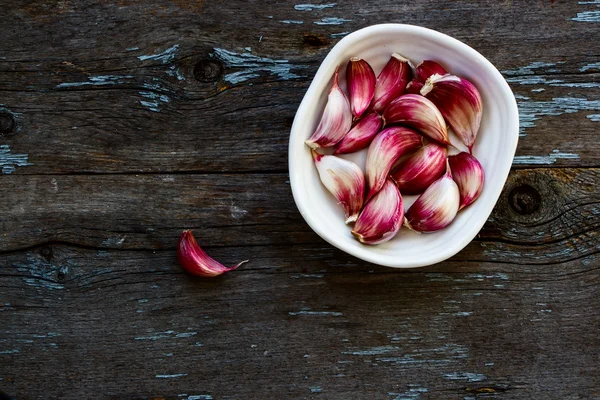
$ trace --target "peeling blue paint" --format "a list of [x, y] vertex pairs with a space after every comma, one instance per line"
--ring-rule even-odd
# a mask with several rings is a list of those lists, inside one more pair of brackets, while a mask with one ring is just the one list
[[[501, 71], [503, 74], [508, 76], [505, 80], [510, 83], [517, 83], [521, 85], [545, 85], [561, 87], [586, 88], [593, 88], [600, 87], [600, 84], [596, 82], [581, 82], [567, 83], [560, 79], [549, 79], [538, 75], [553, 72], [560, 72], [560, 70], [555, 67], [560, 64], [564, 64], [564, 62], [551, 63], [545, 62], [533, 62], [528, 65], [514, 69]], [[581, 68], [580, 71], [597, 68], [600, 64], [590, 64]], [[542, 91], [545, 89], [539, 89], [536, 91]]]
[[556, 149], [551, 153], [546, 156], [515, 156], [513, 161], [513, 165], [527, 164], [544, 165], [548, 165], [556, 163], [557, 160], [562, 159], [580, 160], [579, 155], [571, 153], [563, 153]]
[[459, 312], [455, 313], [455, 316], [465, 317], [468, 316], [470, 316], [474, 313], [470, 312]]
[[59, 84], [54, 88], [66, 88], [70, 87], [91, 86], [100, 86], [113, 85], [125, 83], [126, 80], [134, 78], [133, 76], [129, 75], [103, 75], [99, 76], [91, 77], [85, 82], [68, 82]]
[[600, 11], [587, 11], [583, 12], [577, 13], [577, 16], [575, 18], [571, 18], [571, 20], [581, 22], [600, 22]]
[[179, 48], [179, 44], [176, 44], [162, 52], [155, 54], [138, 56], [138, 59], [142, 61], [149, 60], [155, 60], [160, 62], [163, 64], [167, 64], [171, 62], [176, 56]]
[[162, 89], [162, 88], [159, 84], [149, 83], [143, 83], [142, 86], [143, 87], [150, 90], [157, 90], [157, 91]]
[[551, 83], [550, 86], [570, 87], [573, 88], [600, 88], [600, 83], [598, 82], [574, 82], [570, 83]]
[[27, 264], [16, 264], [17, 271], [25, 273], [28, 275], [23, 277], [23, 281], [25, 285], [41, 289], [57, 290], [64, 289], [64, 285], [55, 282], [56, 271], [60, 269], [59, 268], [43, 259], [31, 254], [27, 254]]
[[126, 48], [127, 53], [128, 52], [135, 51], [141, 49], [138, 47], [129, 47], [131, 48]]
[[167, 75], [174, 77], [176, 77], [178, 81], [182, 81], [185, 80], [185, 77], [183, 73], [180, 69], [173, 65], [174, 66], [170, 66], [169, 70], [166, 71]]
[[[398, 393], [388, 392], [388, 396], [394, 396], [392, 400], [416, 400], [420, 399], [422, 394], [428, 393], [428, 389], [417, 385], [409, 385], [408, 384], [409, 388], [406, 392], [402, 393]], [[415, 387], [410, 387], [410, 386], [414, 386]]]
[[[525, 77], [520, 77], [506, 78], [506, 81], [510, 83], [517, 83], [521, 85], [533, 85], [540, 84], [547, 85], [553, 87], [560, 87], [583, 88], [596, 88], [600, 87], [600, 83], [596, 82], [565, 82], [559, 79], [551, 79], [549, 80], [543, 77], [539, 76], [527, 76]], [[542, 89], [532, 90], [532, 92], [537, 91], [544, 91], [543, 87]]]
[[172, 330], [167, 330], [169, 331], [159, 332], [155, 332], [154, 334], [146, 336], [135, 337], [134, 340], [150, 340], [155, 341], [160, 339], [172, 337], [171, 335], [172, 335], [176, 332]]
[[31, 166], [34, 165], [29, 162], [29, 158], [28, 154], [15, 154], [11, 153], [11, 149], [9, 145], [0, 145], [0, 167], [3, 174], [10, 174], [16, 171], [16, 167]]
[[330, 35], [333, 39], [334, 38], [344, 37], [350, 33], [351, 32], [342, 32], [338, 33], [334, 33]]
[[310, 391], [313, 393], [321, 393], [323, 391], [321, 387], [317, 386], [312, 386], [314, 387], [309, 387]]
[[329, 3], [327, 4], [298, 4], [294, 6], [295, 9], [299, 11], [305, 11], [322, 10], [327, 8], [331, 8], [335, 7], [337, 3]]
[[186, 332], [182, 333], [176, 334], [176, 337], [180, 338], [189, 337], [197, 335], [197, 332]]
[[103, 246], [111, 247], [116, 246], [121, 246], [124, 242], [126, 238], [127, 235], [125, 235], [121, 237], [110, 237], [104, 240], [102, 243]]
[[339, 312], [321, 311], [309, 311], [301, 310], [303, 311], [293, 312], [292, 312], [287, 313], [291, 316], [305, 315], [318, 316], [343, 316], [343, 313]]
[[400, 347], [394, 346], [377, 346], [366, 350], [347, 351], [343, 351], [342, 354], [350, 355], [367, 356], [387, 354], [388, 353], [398, 351]]
[[444, 378], [450, 380], [458, 380], [470, 382], [478, 382], [486, 380], [487, 378], [485, 375], [476, 373], [462, 372], [456, 372], [452, 373], [444, 374]]
[[525, 130], [536, 126], [535, 121], [539, 120], [541, 116], [556, 116], [583, 111], [600, 111], [600, 100], [589, 100], [585, 98], [573, 97], [552, 98], [550, 101], [535, 101], [523, 95], [515, 94], [517, 101], [519, 110], [520, 130], [520, 135], [525, 136]]
[[288, 24], [302, 24], [305, 22], [301, 20], [282, 20], [281, 23]]
[[517, 76], [519, 77], [509, 77], [504, 80], [510, 83], [517, 83], [521, 85], [528, 85], [543, 84], [554, 85], [562, 83], [564, 81], [557, 79], [551, 79], [549, 80], [541, 76], [527, 76], [523, 77]]
[[319, 25], [341, 25], [347, 22], [351, 22], [353, 20], [343, 18], [331, 17], [327, 17], [325, 18], [321, 18], [321, 20], [319, 21], [314, 21], [314, 24]]
[[498, 272], [499, 273], [485, 274], [475, 273], [467, 274], [466, 277], [475, 279], [479, 281], [483, 281], [485, 279], [493, 279], [497, 278], [503, 280], [509, 280], [509, 278], [507, 274]]
[[596, 70], [600, 70], [600, 62], [596, 63], [587, 64], [581, 68], [580, 67], [580, 72], [583, 72], [594, 69]]
[[155, 375], [156, 378], [166, 379], [173, 378], [178, 378], [188, 376], [188, 374], [186, 373], [181, 373], [183, 374], [179, 374], [161, 375]]
[[[505, 75], [512, 76], [533, 75], [537, 73], [536, 70], [546, 68], [546, 70], [546, 72], [558, 72], [555, 67], [559, 64], [564, 64], [564, 62], [551, 63], [547, 62], [533, 62], [529, 64], [529, 65], [508, 70], [501, 71], [501, 73]], [[547, 68], [552, 68], [549, 71]]]
[[170, 102], [170, 98], [166, 95], [153, 92], [140, 91], [139, 94], [147, 100], [140, 100], [140, 104], [145, 107], [146, 107], [151, 111], [156, 112], [160, 112], [160, 105]]
[[193, 395], [183, 394], [179, 394], [178, 397], [186, 398], [182, 400], [213, 400], [213, 398], [212, 396], [207, 394], [201, 395]]
[[20, 350], [18, 349], [11, 349], [13, 350], [8, 350], [0, 351], [0, 355], [5, 354], [16, 354], [20, 352]]
[[600, 114], [589, 114], [591, 115], [587, 115], [586, 118], [590, 119], [593, 122], [600, 122]]
[[287, 80], [302, 77], [290, 71], [293, 69], [302, 69], [306, 66], [291, 65], [287, 59], [273, 59], [254, 55], [250, 53], [237, 53], [227, 50], [219, 48], [214, 48], [214, 55], [225, 63], [228, 68], [242, 68], [243, 70], [226, 74], [223, 79], [233, 84], [237, 84], [260, 76], [259, 72], [267, 72], [272, 75], [276, 75], [282, 80]]

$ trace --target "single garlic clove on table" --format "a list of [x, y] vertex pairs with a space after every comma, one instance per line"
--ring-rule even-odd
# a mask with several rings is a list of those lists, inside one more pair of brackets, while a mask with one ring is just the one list
[[208, 256], [199, 246], [190, 230], [184, 230], [180, 237], [178, 247], [178, 260], [181, 266], [188, 272], [196, 276], [209, 277], [215, 277], [229, 271], [237, 269], [241, 265], [249, 260], [243, 261], [232, 267], [227, 267]]
[[421, 90], [421, 94], [429, 99], [435, 104], [450, 126], [468, 148], [471, 153], [481, 121], [482, 115], [482, 100], [479, 92], [475, 86], [467, 80], [453, 75], [442, 75], [433, 74], [425, 83]]
[[397, 98], [388, 106], [383, 114], [383, 118], [386, 126], [397, 124], [401, 124], [413, 128], [427, 137], [445, 145], [450, 145], [446, 124], [441, 113], [432, 101], [420, 95], [412, 94], [406, 94]]
[[411, 229], [420, 232], [433, 232], [446, 227], [453, 221], [458, 211], [460, 200], [459, 190], [457, 185], [452, 178], [451, 170], [447, 160], [446, 163], [446, 173], [440, 178], [428, 187], [408, 210], [405, 216], [405, 224]]
[[452, 176], [459, 189], [460, 195], [460, 201], [459, 210], [473, 203], [480, 195], [482, 191], [484, 182], [484, 171], [479, 161], [473, 156], [465, 151], [447, 158], [452, 171]]
[[361, 116], [368, 108], [373, 98], [375, 89], [376, 78], [372, 68], [365, 60], [353, 57], [348, 63], [346, 71], [346, 79], [349, 95], [352, 114], [357, 118]]
[[383, 130], [374, 138], [368, 150], [366, 162], [366, 178], [369, 188], [367, 200], [374, 196], [384, 185], [392, 167], [399, 158], [415, 150], [421, 146], [423, 142], [422, 137], [414, 131], [405, 127], [398, 127], [394, 126]]
[[305, 143], [313, 149], [332, 146], [338, 143], [346, 134], [350, 130], [352, 122], [352, 115], [348, 99], [339, 86], [338, 81], [338, 72], [336, 68], [333, 85], [329, 93], [327, 103], [320, 122], [317, 128], [313, 134]]
[[372, 105], [372, 109], [377, 112], [382, 112], [393, 99], [404, 93], [407, 84], [411, 78], [412, 72], [409, 60], [397, 53], [393, 53], [390, 59], [379, 75], [378, 74]]
[[369, 145], [374, 137], [379, 133], [383, 123], [383, 121], [380, 115], [374, 112], [366, 115], [359, 120], [356, 124], [344, 137], [336, 146], [334, 154], [341, 154], [352, 153], [361, 150]]
[[404, 209], [402, 197], [395, 184], [388, 178], [384, 183], [382, 189], [369, 200], [360, 214], [351, 233], [362, 243], [372, 245], [386, 242], [393, 238], [401, 228], [404, 217]]
[[401, 193], [405, 195], [413, 195], [421, 193], [435, 181], [442, 176], [446, 167], [446, 159], [447, 155], [446, 148], [435, 143], [431, 142], [418, 149], [417, 151], [404, 160], [393, 169], [390, 175], [392, 179], [396, 182]]
[[353, 162], [331, 155], [322, 155], [312, 150], [312, 155], [322, 183], [344, 208], [345, 216], [345, 221], [347, 224], [356, 220], [363, 204], [365, 188], [365, 182], [363, 173], [360, 167]]

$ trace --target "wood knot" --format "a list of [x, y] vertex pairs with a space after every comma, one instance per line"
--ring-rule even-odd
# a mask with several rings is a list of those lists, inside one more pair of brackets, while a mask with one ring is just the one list
[[13, 132], [15, 127], [15, 121], [12, 115], [8, 112], [4, 111], [0, 111], [0, 134], [8, 134]]
[[540, 193], [536, 189], [529, 185], [523, 184], [512, 189], [509, 195], [509, 203], [512, 209], [519, 214], [524, 215], [532, 214], [540, 208], [542, 199]]
[[198, 62], [194, 67], [193, 74], [196, 79], [201, 82], [215, 82], [219, 80], [222, 75], [224, 71], [224, 67], [221, 61], [211, 59], [206, 59]]
[[67, 271], [66, 268], [60, 268], [57, 273], [57, 279], [59, 282], [64, 280], [66, 276]]
[[320, 47], [327, 46], [329, 43], [323, 38], [314, 34], [308, 34], [304, 35], [303, 40], [304, 45], [314, 47]]
[[40, 255], [45, 258], [48, 262], [52, 259], [53, 255], [53, 251], [51, 247], [47, 246], [46, 246], [40, 249]]

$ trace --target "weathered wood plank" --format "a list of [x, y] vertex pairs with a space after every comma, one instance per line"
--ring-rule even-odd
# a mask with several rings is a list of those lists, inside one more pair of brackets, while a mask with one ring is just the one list
[[[598, 327], [600, 323], [599, 268], [599, 144], [596, 139], [600, 118], [599, 2], [414, 1], [404, 4], [387, 0], [368, 5], [349, 2], [311, 4], [289, 1], [243, 1], [49, 2], [23, 0], [0, 3], [5, 14], [0, 22], [0, 245], [0, 389], [20, 399], [157, 399], [180, 400], [294, 398], [359, 399], [600, 398]], [[516, 93], [523, 128], [514, 169], [493, 214], [476, 239], [451, 260], [422, 270], [398, 271], [366, 264], [326, 244], [305, 224], [295, 207], [287, 181], [287, 140], [294, 113], [322, 58], [347, 32], [383, 22], [413, 23], [446, 32], [479, 50], [500, 69]], [[250, 258], [241, 270], [214, 280], [195, 279], [184, 273], [175, 261], [175, 244], [182, 229], [191, 228], [211, 255], [227, 264]]]
[[[96, 172], [141, 172], [286, 171], [287, 136], [296, 109], [317, 68], [329, 49], [347, 32], [380, 22], [406, 22], [430, 27], [455, 36], [479, 50], [505, 73], [518, 97], [524, 129], [515, 165], [599, 166], [599, 144], [595, 138], [600, 111], [598, 48], [593, 48], [600, 24], [582, 21], [580, 14], [593, 18], [594, 4], [540, 3], [454, 2], [450, 4], [420, 1], [401, 5], [386, 0], [373, 7], [360, 7], [350, 2], [324, 8], [298, 7], [297, 2], [263, 2], [193, 3], [156, 0], [142, 4], [113, 4], [62, 3], [48, 7], [45, 2], [13, 2], [5, 7], [11, 20], [19, 21], [19, 30], [8, 24], [0, 25], [3, 41], [0, 45], [0, 103], [6, 120], [15, 126], [0, 138], [0, 164], [4, 173], [37, 174]], [[527, 27], [536, 26], [535, 36]]]
[[[154, 175], [0, 176], [0, 185], [10, 194], [10, 201], [0, 202], [0, 251], [16, 250], [49, 242], [61, 242], [103, 249], [173, 249], [182, 229], [194, 229], [201, 243], [210, 247], [306, 244], [318, 244], [323, 242], [305, 223], [295, 207], [286, 174], [186, 175]], [[600, 177], [597, 169], [548, 169], [513, 170], [493, 214], [474, 243], [456, 257], [461, 260], [491, 260], [513, 262], [515, 257], [532, 264], [565, 262], [598, 252], [598, 242], [600, 201], [597, 191]]]
[[453, 261], [418, 270], [396, 271], [366, 264], [327, 246], [263, 247], [212, 249], [216, 257], [234, 258], [245, 252], [254, 261], [238, 271], [214, 280], [193, 279], [176, 265], [174, 251], [93, 250], [54, 245], [0, 256], [0, 314], [5, 326], [0, 332], [0, 374], [3, 390], [31, 399], [54, 398], [75, 399], [97, 397], [98, 383], [102, 381], [102, 398], [163, 399], [280, 398], [473, 398], [480, 392], [502, 398], [557, 398], [584, 399], [597, 397], [600, 372], [596, 361], [600, 353], [594, 344], [600, 319], [598, 254], [558, 265], [531, 266]]

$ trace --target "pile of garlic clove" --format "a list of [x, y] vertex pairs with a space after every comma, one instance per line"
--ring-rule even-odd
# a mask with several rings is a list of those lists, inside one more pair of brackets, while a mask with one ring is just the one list
[[[340, 88], [336, 69], [325, 109], [317, 129], [305, 143], [309, 146], [321, 181], [344, 209], [346, 224], [355, 223], [351, 233], [362, 243], [372, 245], [387, 242], [395, 236], [403, 225], [416, 232], [435, 232], [448, 226], [460, 210], [472, 204], [479, 196], [483, 188], [484, 172], [480, 163], [472, 154], [482, 115], [482, 101], [478, 89], [468, 80], [451, 74], [436, 61], [424, 60], [414, 70], [409, 59], [394, 53], [377, 78], [369, 62], [355, 57], [350, 59], [346, 69], [348, 95]], [[363, 150], [368, 147], [365, 172], [356, 164], [338, 156]], [[454, 147], [449, 140], [448, 127], [459, 137], [469, 151], [448, 156], [448, 147]], [[420, 195], [405, 213], [403, 195]]]

